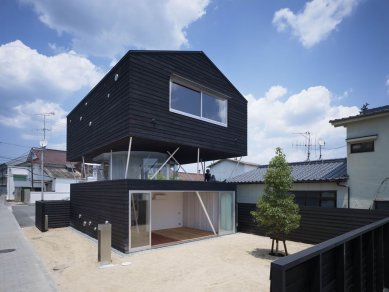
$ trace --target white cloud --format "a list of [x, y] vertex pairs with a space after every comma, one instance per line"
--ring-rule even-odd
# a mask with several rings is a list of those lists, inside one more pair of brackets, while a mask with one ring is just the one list
[[[359, 110], [358, 107], [349, 107], [333, 105], [331, 102], [337, 98], [324, 86], [317, 86], [302, 90], [301, 92], [285, 97], [287, 90], [281, 86], [277, 85], [270, 88], [262, 98], [257, 98], [251, 94], [246, 95], [248, 102], [248, 156], [247, 160], [265, 164], [274, 156], [275, 147], [282, 147], [286, 153], [288, 161], [301, 161], [306, 159], [306, 153], [291, 146], [300, 142], [302, 145], [305, 141], [303, 136], [295, 133], [304, 133], [308, 131], [312, 133], [313, 142], [323, 138], [327, 145], [323, 153], [323, 158], [326, 159], [337, 157], [346, 157], [345, 148], [329, 150], [332, 148], [345, 145], [345, 128], [334, 128], [329, 122], [329, 120], [348, 116], [358, 114]], [[312, 149], [311, 159], [317, 159], [319, 154]]]
[[15, 105], [27, 100], [43, 99], [48, 100], [60, 100], [77, 91], [83, 89], [89, 89], [101, 79], [103, 72], [87, 59], [79, 55], [72, 51], [52, 56], [48, 56], [41, 54], [25, 45], [21, 41], [17, 40], [0, 46], [0, 95], [4, 103]]
[[44, 101], [40, 99], [38, 99], [31, 102], [27, 102], [13, 107], [8, 115], [0, 115], [0, 123], [8, 127], [22, 130], [22, 138], [29, 140], [34, 140], [39, 141], [42, 136], [42, 131], [38, 130], [43, 128], [43, 113], [49, 113], [53, 112], [55, 114], [46, 117], [46, 126], [50, 131], [47, 133], [49, 138], [52, 137], [65, 137], [66, 127], [66, 112], [58, 103]]
[[163, 0], [159, 1], [151, 0], [113, 0], [109, 1], [101, 0], [90, 1], [70, 0], [49, 1], [45, 0], [20, 0], [21, 2], [32, 4], [42, 22], [59, 33], [67, 33], [71, 35], [74, 49], [82, 53], [114, 58], [123, 55], [129, 48], [146, 49], [177, 49], [188, 43], [185, 31], [189, 25], [203, 16], [210, 0]]
[[313, 46], [323, 40], [327, 38], [330, 33], [341, 23], [344, 18], [350, 15], [352, 11], [358, 4], [359, 0], [315, 0], [306, 3], [303, 11], [298, 13], [294, 13], [288, 8], [284, 8], [275, 12], [273, 19], [273, 23], [277, 28], [278, 31], [284, 31], [288, 28], [290, 28], [293, 35], [299, 39], [303, 46], [308, 48]]
[[389, 91], [389, 77], [386, 82], [386, 84], [388, 87], [388, 93]]

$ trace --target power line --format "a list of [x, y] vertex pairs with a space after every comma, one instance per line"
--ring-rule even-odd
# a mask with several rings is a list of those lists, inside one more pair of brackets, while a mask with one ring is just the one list
[[22, 145], [11, 143], [0, 141], [0, 144], [3, 144], [13, 146], [25, 148], [31, 148], [31, 146]]
[[344, 145], [342, 146], [330, 148], [326, 148], [322, 150], [333, 150], [340, 149], [346, 147], [346, 145]]

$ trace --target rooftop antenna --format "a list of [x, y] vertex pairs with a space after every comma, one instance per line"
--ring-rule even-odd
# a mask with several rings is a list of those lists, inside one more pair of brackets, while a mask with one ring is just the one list
[[319, 160], [322, 160], [322, 148], [326, 147], [325, 146], [325, 141], [323, 139], [319, 139], [318, 143], [319, 149]]
[[40, 141], [41, 153], [41, 200], [44, 201], [44, 152], [46, 145], [47, 147], [48, 142], [46, 139], [46, 131], [48, 131], [50, 130], [46, 128], [46, 117], [54, 115], [54, 112], [50, 112], [46, 113], [38, 114], [36, 115], [43, 116], [43, 128], [41, 129], [43, 132], [43, 140]]
[[302, 135], [305, 139], [304, 143], [303, 144], [299, 144], [291, 145], [299, 148], [300, 148], [304, 147], [305, 151], [307, 154], [307, 156], [306, 161], [310, 161], [311, 151], [312, 144], [311, 137], [311, 132], [307, 131], [303, 133], [292, 133], [295, 134]]

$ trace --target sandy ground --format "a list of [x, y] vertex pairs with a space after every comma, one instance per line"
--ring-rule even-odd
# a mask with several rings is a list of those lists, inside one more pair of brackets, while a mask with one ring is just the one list
[[[112, 252], [112, 267], [100, 268], [97, 262], [97, 242], [71, 228], [52, 229], [46, 233], [42, 233], [34, 227], [27, 227], [22, 229], [26, 237], [30, 240], [55, 280], [59, 291], [201, 291], [269, 291], [270, 281], [269, 282], [270, 263], [277, 258], [268, 255], [271, 242], [270, 238], [240, 233], [199, 241], [125, 255]], [[310, 245], [288, 241], [287, 245], [289, 252], [293, 253], [309, 247]]]

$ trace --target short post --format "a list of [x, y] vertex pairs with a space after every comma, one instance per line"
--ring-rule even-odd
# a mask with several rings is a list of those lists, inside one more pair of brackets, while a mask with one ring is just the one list
[[110, 223], [107, 223], [103, 224], [98, 224], [98, 263], [99, 261], [101, 266], [111, 264], [111, 225]]
[[48, 231], [48, 215], [44, 215], [44, 230], [45, 232]]

